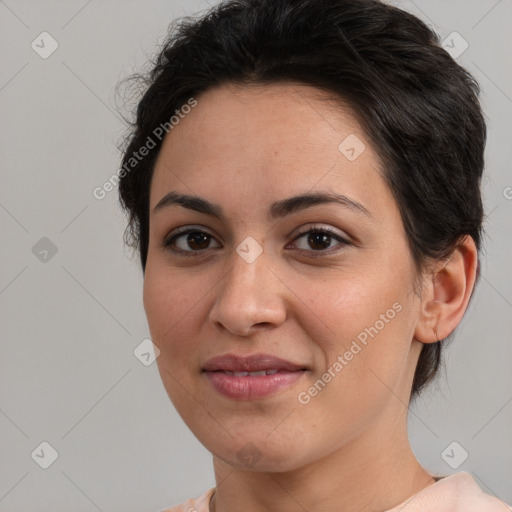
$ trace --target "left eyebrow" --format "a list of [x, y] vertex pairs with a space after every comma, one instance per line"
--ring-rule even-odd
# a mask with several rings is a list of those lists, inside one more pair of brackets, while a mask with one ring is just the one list
[[[287, 198], [273, 203], [270, 208], [268, 214], [269, 221], [284, 217], [292, 213], [306, 209], [313, 206], [321, 204], [336, 203], [355, 212], [362, 213], [372, 218], [371, 213], [360, 203], [341, 194], [337, 194], [330, 192], [319, 192], [317, 193], [307, 193]], [[219, 220], [224, 221], [225, 217], [221, 206], [198, 196], [183, 194], [171, 191], [162, 198], [153, 209], [153, 215], [164, 208], [174, 205], [179, 205], [185, 208], [218, 218]]]
[[271, 205], [268, 216], [270, 220], [281, 218], [289, 214], [320, 204], [337, 203], [353, 211], [364, 214], [371, 217], [370, 212], [360, 203], [341, 194], [337, 194], [330, 192], [321, 192], [317, 193], [309, 193], [295, 196], [282, 200], [276, 202]]

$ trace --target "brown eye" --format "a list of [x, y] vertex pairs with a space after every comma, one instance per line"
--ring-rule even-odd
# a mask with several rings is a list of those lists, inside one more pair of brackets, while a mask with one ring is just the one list
[[314, 227], [299, 234], [295, 239], [296, 240], [304, 239], [304, 242], [302, 247], [298, 244], [292, 244], [301, 250], [313, 253], [314, 252], [328, 253], [336, 251], [327, 251], [332, 248], [331, 244], [335, 241], [337, 241], [337, 245], [341, 248], [346, 245], [350, 245], [350, 242], [335, 232], [331, 228], [325, 227], [320, 227], [318, 228]]
[[320, 250], [327, 249], [331, 242], [331, 235], [321, 232], [313, 232], [308, 235], [307, 241], [314, 250]]
[[198, 250], [208, 248], [210, 236], [204, 233], [200, 232], [191, 232], [187, 235], [186, 242], [190, 248]]
[[185, 228], [187, 229], [178, 230], [178, 234], [171, 235], [163, 244], [164, 248], [177, 252], [188, 253], [200, 252], [208, 249], [212, 240], [216, 240], [210, 234], [198, 229]]

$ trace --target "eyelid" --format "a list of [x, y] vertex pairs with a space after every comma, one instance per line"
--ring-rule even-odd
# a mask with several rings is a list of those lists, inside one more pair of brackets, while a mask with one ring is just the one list
[[350, 237], [343, 232], [341, 232], [329, 225], [324, 225], [316, 223], [310, 223], [305, 225], [298, 228], [296, 233], [292, 232], [291, 237], [292, 235], [294, 240], [300, 236], [308, 233], [311, 231], [317, 231], [326, 232], [331, 235], [339, 238], [347, 243], [350, 243]]

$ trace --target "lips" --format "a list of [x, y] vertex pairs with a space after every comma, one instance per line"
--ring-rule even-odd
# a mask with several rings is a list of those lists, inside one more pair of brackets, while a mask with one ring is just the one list
[[204, 365], [202, 370], [208, 372], [223, 372], [237, 376], [249, 376], [253, 373], [256, 375], [271, 375], [280, 372], [290, 372], [304, 370], [308, 369], [303, 365], [296, 363], [268, 354], [260, 354], [262, 353], [248, 356], [238, 356], [234, 354], [224, 354], [208, 360]]
[[230, 399], [243, 401], [263, 399], [289, 389], [301, 380], [305, 378], [308, 368], [303, 365], [267, 354], [255, 354], [248, 356], [238, 356], [234, 354], [225, 354], [208, 360], [202, 370], [207, 380], [219, 394]]

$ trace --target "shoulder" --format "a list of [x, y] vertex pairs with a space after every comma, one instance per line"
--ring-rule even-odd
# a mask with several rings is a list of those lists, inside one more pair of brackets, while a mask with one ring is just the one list
[[182, 503], [163, 510], [157, 512], [209, 512], [209, 503], [212, 496], [215, 490], [215, 487], [212, 487], [196, 498], [191, 498]]
[[480, 512], [484, 510], [488, 512], [512, 512], [512, 507], [495, 497], [483, 492], [471, 475], [464, 471], [441, 478], [435, 483], [412, 496], [404, 502], [387, 512], [434, 512]]
[[447, 477], [447, 483], [450, 477], [456, 486], [457, 492], [457, 504], [461, 511], [466, 510], [467, 512], [484, 510], [487, 512], [507, 512], [512, 511], [512, 507], [501, 500], [484, 492], [469, 473], [463, 471]]

